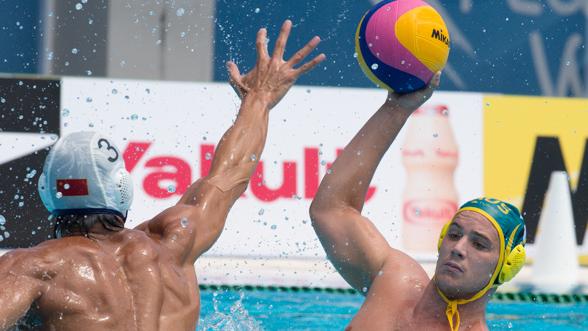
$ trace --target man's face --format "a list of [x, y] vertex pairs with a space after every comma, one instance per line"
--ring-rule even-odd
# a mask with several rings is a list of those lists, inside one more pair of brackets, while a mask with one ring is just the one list
[[488, 284], [497, 265], [500, 252], [500, 245], [498, 232], [486, 217], [478, 213], [470, 211], [461, 211], [454, 219], [448, 230], [440, 248], [435, 274], [437, 286], [450, 299], [468, 298], [474, 295]]

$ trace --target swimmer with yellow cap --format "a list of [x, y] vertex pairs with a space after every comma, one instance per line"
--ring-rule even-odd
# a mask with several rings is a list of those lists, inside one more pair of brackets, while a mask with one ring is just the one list
[[365, 302], [345, 330], [487, 330], [485, 311], [491, 295], [499, 285], [512, 279], [523, 266], [525, 259], [525, 225], [517, 208], [503, 201], [487, 198], [474, 199], [464, 204], [444, 227], [438, 242], [439, 255], [434, 276], [431, 280], [420, 264], [404, 253], [391, 247], [374, 225], [361, 214], [367, 191], [377, 166], [412, 112], [428, 100], [441, 81], [438, 72], [426, 88], [409, 94], [401, 95], [390, 92], [385, 103], [368, 121], [341, 153], [331, 168], [330, 174], [324, 177], [310, 209], [312, 224], [329, 258], [344, 279], [365, 296]]

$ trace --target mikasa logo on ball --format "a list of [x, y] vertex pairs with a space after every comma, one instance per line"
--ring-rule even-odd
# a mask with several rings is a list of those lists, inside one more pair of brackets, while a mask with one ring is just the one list
[[444, 33], [443, 35], [443, 30], [441, 30], [433, 29], [432, 32], [431, 37], [441, 41], [447, 45], [449, 45], [449, 39]]

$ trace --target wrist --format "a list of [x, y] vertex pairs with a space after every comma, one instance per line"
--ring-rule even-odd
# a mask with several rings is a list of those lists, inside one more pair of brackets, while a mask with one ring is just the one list
[[246, 94], [242, 101], [242, 104], [251, 106], [260, 107], [264, 108], [266, 110], [270, 110], [271, 102], [271, 97], [270, 93], [266, 92], [258, 91], [251, 91]]
[[382, 107], [384, 109], [388, 112], [405, 115], [406, 116], [410, 116], [417, 108], [408, 107], [404, 106], [401, 104], [396, 100], [392, 100], [388, 99], [384, 104]]

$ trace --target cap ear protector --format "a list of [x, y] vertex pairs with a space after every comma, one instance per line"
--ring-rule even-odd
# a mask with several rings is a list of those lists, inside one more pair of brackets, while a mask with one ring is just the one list
[[437, 245], [438, 251], [440, 250], [444, 237], [445, 237], [449, 227], [451, 224], [452, 220], [446, 222], [442, 228], [440, 234]]

